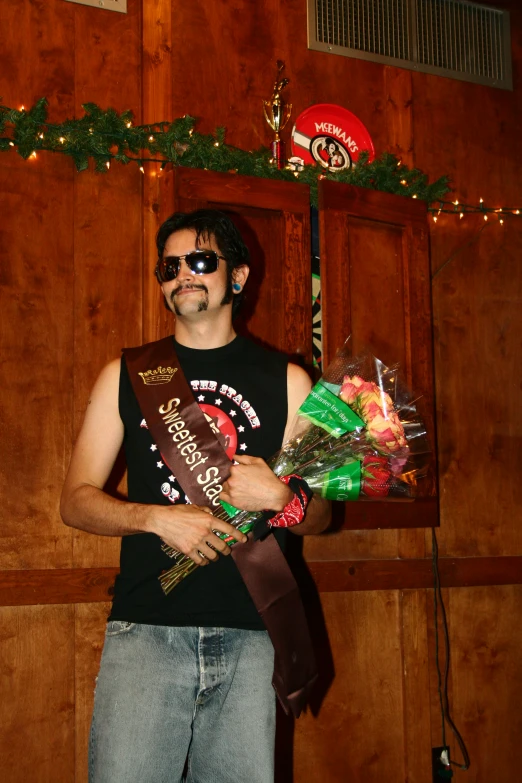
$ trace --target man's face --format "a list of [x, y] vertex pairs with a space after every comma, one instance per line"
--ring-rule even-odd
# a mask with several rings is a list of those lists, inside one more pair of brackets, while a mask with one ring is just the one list
[[[196, 275], [192, 273], [186, 264], [184, 259], [181, 260], [179, 273], [175, 279], [162, 284], [162, 289], [170, 309], [174, 311], [178, 317], [189, 316], [196, 313], [210, 311], [223, 306], [231, 301], [231, 296], [227, 295], [230, 287], [227, 283], [227, 270], [226, 261], [220, 257], [217, 271], [206, 275]], [[213, 237], [206, 240], [200, 239], [200, 244], [196, 247], [196, 233], [191, 229], [183, 229], [170, 235], [165, 245], [164, 256], [182, 256], [197, 249], [205, 250], [210, 249], [221, 255]]]

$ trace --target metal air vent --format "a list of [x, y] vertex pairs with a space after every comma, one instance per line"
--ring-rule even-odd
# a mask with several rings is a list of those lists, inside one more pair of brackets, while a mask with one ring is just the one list
[[509, 14], [505, 11], [464, 0], [308, 0], [308, 18], [309, 48], [398, 66], [512, 90]]

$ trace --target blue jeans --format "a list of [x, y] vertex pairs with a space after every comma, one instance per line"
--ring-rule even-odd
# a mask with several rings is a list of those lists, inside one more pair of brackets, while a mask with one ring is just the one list
[[168, 627], [113, 621], [108, 623], [96, 691], [89, 753], [90, 783], [180, 783], [186, 765], [186, 783], [274, 783], [275, 696], [271, 684], [274, 656], [272, 644], [266, 632], [224, 628]]

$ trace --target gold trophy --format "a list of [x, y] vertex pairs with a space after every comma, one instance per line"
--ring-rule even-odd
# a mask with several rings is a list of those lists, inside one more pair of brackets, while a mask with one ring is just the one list
[[282, 90], [286, 87], [289, 82], [289, 78], [281, 78], [281, 74], [285, 67], [284, 61], [277, 60], [277, 77], [274, 83], [272, 97], [267, 101], [263, 101], [264, 116], [267, 122], [275, 133], [275, 138], [271, 145], [272, 156], [274, 163], [278, 169], [282, 169], [285, 165], [284, 144], [279, 135], [286, 125], [291, 115], [292, 105], [284, 102], [281, 97]]

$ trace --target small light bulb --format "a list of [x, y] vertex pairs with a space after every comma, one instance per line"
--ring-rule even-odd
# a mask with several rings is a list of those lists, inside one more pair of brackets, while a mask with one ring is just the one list
[[148, 140], [151, 142], [155, 141], [154, 140], [154, 136], [152, 135], [150, 135]]
[[214, 145], [215, 147], [219, 147], [219, 142], [215, 142]]
[[503, 219], [499, 219], [501, 220], [499, 221], [501, 225], [503, 225], [504, 221]]
[[192, 128], [189, 132], [189, 136], [192, 136], [193, 135], [193, 131]]
[[453, 202], [455, 206], [458, 206], [459, 205], [459, 201], [457, 200], [454, 202]]
[[480, 202], [482, 205], [483, 201], [483, 198], [480, 198]]
[[296, 178], [300, 177], [299, 176], [299, 172], [298, 171], [294, 171], [293, 173]]
[[142, 174], [144, 174], [144, 167], [142, 166], [140, 166], [139, 169]]
[[13, 142], [11, 140], [9, 143], [9, 146], [13, 147], [15, 146]]
[[25, 107], [23, 104], [20, 108], [20, 111], [25, 111]]
[[65, 144], [65, 139], [62, 135], [62, 137], [59, 137], [59, 142], [63, 144], [64, 142]]
[[93, 127], [89, 128], [89, 133], [92, 134], [93, 134], [93, 128], [91, 128]]
[[35, 159], [36, 159], [37, 155], [36, 157], [36, 153], [37, 152], [33, 151], [30, 156], [30, 158]]
[[44, 134], [42, 133], [40, 133], [39, 136], [40, 139], [44, 139]]
[[438, 219], [438, 218], [435, 214], [433, 217], [433, 221], [436, 223]]
[[461, 220], [464, 216], [464, 214], [462, 211], [460, 214], [460, 218]]
[[105, 164], [107, 169], [111, 168], [110, 167], [110, 163], [108, 160]]
[[402, 181], [401, 179], [401, 184], [404, 185], [408, 184], [407, 183], [407, 182], [404, 178]]
[[518, 215], [520, 214], [520, 210], [516, 209], [514, 214]]
[[414, 194], [413, 193], [412, 198], [416, 199], [417, 198], [417, 194]]
[[126, 124], [127, 129], [128, 128], [131, 128], [132, 124], [129, 120]]
[[500, 208], [496, 211], [501, 212], [502, 212], [502, 208]]
[[488, 214], [484, 215], [484, 221], [487, 221], [488, 219], [488, 215], [486, 215]]

